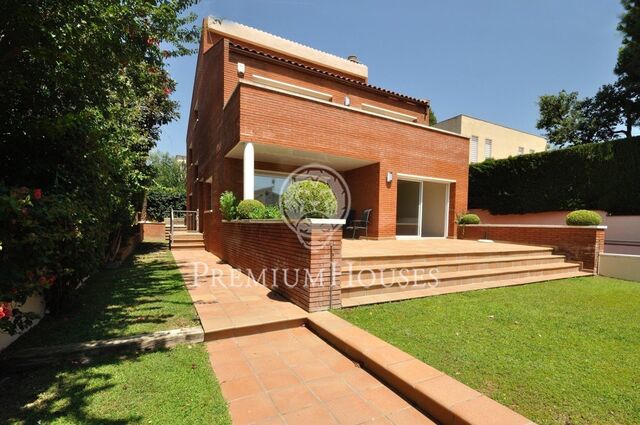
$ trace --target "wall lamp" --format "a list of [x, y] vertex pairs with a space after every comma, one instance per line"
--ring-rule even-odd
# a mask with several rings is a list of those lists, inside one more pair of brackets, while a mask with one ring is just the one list
[[389, 171], [387, 173], [386, 179], [387, 183], [391, 183], [393, 180], [393, 172]]

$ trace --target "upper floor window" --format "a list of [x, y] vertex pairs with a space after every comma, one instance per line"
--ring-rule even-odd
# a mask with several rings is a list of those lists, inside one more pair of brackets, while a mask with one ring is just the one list
[[478, 162], [478, 136], [471, 136], [470, 147], [470, 163], [474, 163]]
[[523, 147], [518, 147], [518, 154], [521, 155], [525, 153], [525, 148]]
[[485, 139], [484, 152], [485, 159], [493, 158], [492, 157], [492, 140], [490, 139]]

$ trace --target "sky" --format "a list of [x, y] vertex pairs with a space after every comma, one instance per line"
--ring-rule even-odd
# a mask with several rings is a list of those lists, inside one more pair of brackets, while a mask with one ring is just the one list
[[[537, 99], [540, 95], [555, 93], [561, 90], [577, 91], [583, 96], [592, 96], [601, 85], [615, 81], [613, 70], [621, 38], [616, 28], [622, 9], [619, 0], [459, 0], [455, 1], [409, 0], [203, 0], [192, 9], [198, 16], [198, 26], [207, 15], [240, 22], [342, 57], [354, 54], [369, 68], [369, 83], [415, 97], [429, 99], [433, 110], [439, 120], [465, 114], [536, 134], [542, 134], [535, 126], [538, 115]], [[181, 118], [163, 127], [158, 149], [175, 154], [185, 154], [186, 129], [196, 65], [196, 55], [170, 60], [169, 71], [178, 84], [172, 98], [180, 103]]]

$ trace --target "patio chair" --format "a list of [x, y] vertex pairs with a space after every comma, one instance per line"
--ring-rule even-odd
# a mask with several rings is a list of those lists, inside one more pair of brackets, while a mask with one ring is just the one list
[[351, 226], [354, 219], [355, 219], [355, 215], [356, 211], [354, 209], [350, 209], [347, 215], [345, 220], [345, 224], [343, 228], [343, 237], [347, 237], [346, 232], [347, 234], [347, 228]]
[[365, 230], [365, 237], [368, 236], [368, 227], [370, 219], [370, 215], [372, 211], [371, 208], [363, 210], [360, 220], [353, 220], [350, 225], [345, 228], [348, 230], [352, 230], [352, 238], [355, 239], [356, 233], [359, 230]]

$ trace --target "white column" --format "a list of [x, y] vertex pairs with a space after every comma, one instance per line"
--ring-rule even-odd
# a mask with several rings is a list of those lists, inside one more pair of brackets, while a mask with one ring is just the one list
[[243, 160], [243, 199], [254, 199], [254, 158], [255, 156], [253, 143], [247, 142], [244, 147]]

